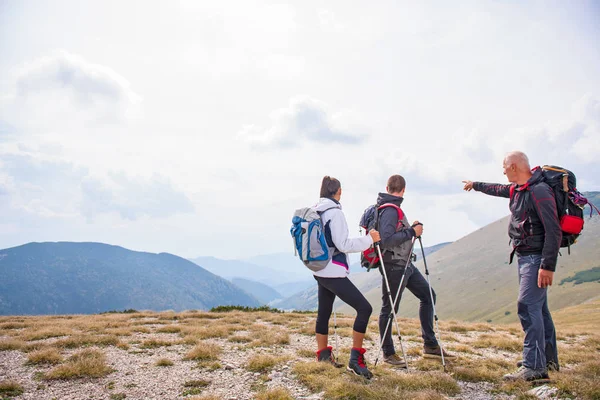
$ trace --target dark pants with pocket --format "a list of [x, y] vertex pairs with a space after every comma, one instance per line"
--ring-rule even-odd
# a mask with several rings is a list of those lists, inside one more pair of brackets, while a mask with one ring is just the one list
[[[402, 294], [406, 288], [420, 300], [419, 315], [421, 326], [422, 335], [425, 346], [432, 347], [436, 347], [438, 343], [435, 336], [434, 327], [434, 315], [429, 286], [426, 280], [417, 268], [411, 262], [406, 270], [404, 280], [398, 297], [395, 301], [395, 305], [394, 309], [397, 315]], [[379, 322], [380, 338], [385, 331], [389, 320], [390, 321], [383, 343], [383, 351], [386, 356], [393, 355], [395, 351], [392, 339], [392, 329], [395, 329], [391, 313], [391, 304], [384, 277], [382, 275], [382, 307], [379, 318]], [[396, 296], [402, 277], [404, 267], [394, 266], [386, 266], [386, 271], [389, 282], [392, 299]], [[435, 292], [432, 290], [434, 302], [436, 297]]]
[[538, 274], [542, 258], [541, 254], [518, 256], [519, 289], [518, 306], [518, 314], [525, 336], [523, 350], [523, 365], [532, 369], [539, 369], [546, 368], [547, 362], [555, 362], [558, 366], [558, 358], [555, 327], [548, 307], [547, 294], [547, 288], [538, 288]]

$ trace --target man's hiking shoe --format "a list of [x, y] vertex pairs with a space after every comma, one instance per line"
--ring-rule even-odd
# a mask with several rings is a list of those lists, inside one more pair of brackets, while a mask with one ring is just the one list
[[[424, 346], [423, 355], [426, 358], [440, 358], [441, 360], [442, 354], [442, 349], [439, 345], [434, 347]], [[447, 352], [444, 350], [443, 352], [444, 360], [452, 360], [456, 358], [456, 356], [452, 354]]]
[[347, 369], [355, 374], [363, 377], [367, 379], [371, 379], [373, 375], [368, 369], [365, 362], [364, 353], [367, 351], [363, 348], [352, 348], [350, 356], [350, 360]]
[[384, 362], [392, 365], [405, 368], [406, 366], [406, 362], [400, 357], [395, 353], [388, 356], [384, 354]]
[[[553, 361], [548, 361], [546, 365], [546, 367], [548, 371], [559, 372], [560, 369], [559, 364]], [[519, 367], [523, 366], [523, 360], [519, 360], [516, 364], [517, 367]]]
[[332, 346], [328, 346], [328, 347], [320, 350], [316, 352], [317, 357], [317, 361], [327, 362], [331, 363], [334, 367], [339, 368], [340, 368], [344, 365], [337, 363], [334, 357], [332, 350]]
[[525, 381], [534, 382], [545, 381], [543, 382], [549, 381], [549, 377], [546, 369], [533, 369], [521, 366], [513, 373], [504, 375], [503, 378], [506, 381]]

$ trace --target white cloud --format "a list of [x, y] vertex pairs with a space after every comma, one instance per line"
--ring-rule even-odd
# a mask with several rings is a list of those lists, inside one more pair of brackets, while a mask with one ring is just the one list
[[92, 63], [77, 55], [64, 51], [56, 51], [52, 55], [39, 58], [26, 64], [15, 72], [14, 92], [3, 100], [4, 106], [0, 108], [0, 118], [6, 120], [8, 124], [16, 126], [26, 131], [79, 129], [84, 132], [86, 127], [125, 122], [139, 115], [141, 101], [141, 97], [132, 90], [128, 81], [109, 67]]
[[60, 51], [51, 56], [41, 58], [25, 66], [20, 73], [17, 81], [18, 95], [23, 96], [32, 95], [49, 90], [62, 89], [71, 91], [77, 101], [84, 106], [106, 99], [111, 102], [117, 102], [136, 103], [142, 99], [131, 90], [129, 82], [110, 68], [97, 64], [91, 63], [80, 57], [65, 51]]
[[341, 127], [335, 114], [330, 113], [326, 104], [321, 101], [305, 96], [299, 96], [290, 99], [288, 107], [276, 110], [270, 114], [271, 126], [265, 129], [252, 125], [245, 126], [239, 133], [239, 137], [258, 147], [270, 147], [289, 148], [298, 147], [308, 142], [316, 144], [329, 144], [333, 143], [355, 145], [363, 142], [367, 136], [363, 133], [358, 133]]
[[102, 213], [116, 212], [125, 220], [135, 220], [144, 216], [152, 218], [164, 218], [181, 213], [185, 214], [194, 212], [194, 207], [185, 194], [174, 189], [169, 179], [161, 176], [154, 176], [148, 180], [136, 179], [129, 177], [123, 173], [111, 173], [105, 182], [95, 179], [87, 179], [82, 182], [81, 187], [83, 196], [82, 201], [82, 210], [84, 214], [90, 220]]
[[42, 153], [28, 152], [9, 153], [0, 151], [2, 162], [0, 166], [0, 195], [8, 196], [11, 208], [42, 218], [85, 217], [90, 222], [100, 214], [115, 212], [123, 219], [135, 220], [141, 217], [164, 218], [180, 213], [194, 213], [194, 207], [185, 194], [175, 189], [169, 179], [158, 175], [153, 176], [149, 179], [128, 176], [122, 172], [110, 172], [104, 177], [95, 177], [90, 175], [87, 169], [46, 155]]
[[[599, 189], [597, 101], [581, 100], [570, 114], [570, 106], [586, 92], [600, 96], [599, 61], [592, 51], [600, 34], [591, 5], [582, 3], [572, 7], [533, 3], [477, 2], [450, 4], [379, 2], [366, 5], [353, 2], [274, 4], [183, 0], [166, 4], [146, 2], [142, 20], [136, 2], [88, 2], [85, 7], [40, 3], [34, 8], [18, 5], [4, 12], [0, 30], [3, 51], [0, 60], [0, 182], [0, 246], [35, 240], [98, 240], [154, 251], [167, 251], [186, 256], [209, 255], [233, 257], [290, 250], [289, 221], [292, 210], [314, 202], [322, 175], [338, 176], [344, 186], [343, 206], [353, 231], [365, 206], [373, 202], [390, 174], [399, 173], [408, 177], [406, 213], [427, 223], [427, 242], [454, 239], [466, 231], [508, 213], [505, 201], [461, 193], [462, 178], [504, 182], [501, 166], [504, 153], [517, 148], [527, 152], [534, 163], [558, 163], [576, 172], [581, 190]], [[8, 154], [31, 157], [21, 163], [22, 172], [6, 169], [15, 162]], [[56, 47], [68, 51], [39, 58]], [[310, 96], [303, 98], [288, 99], [300, 92]]]
[[321, 27], [324, 31], [329, 32], [334, 32], [338, 33], [344, 31], [344, 26], [339, 20], [335, 14], [331, 10], [325, 9], [320, 9], [317, 13], [318, 19]]

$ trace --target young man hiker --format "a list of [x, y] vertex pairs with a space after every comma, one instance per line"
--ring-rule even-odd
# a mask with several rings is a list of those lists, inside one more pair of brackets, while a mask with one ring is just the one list
[[531, 170], [527, 156], [521, 152], [516, 151], [508, 154], [503, 161], [504, 173], [511, 184], [495, 184], [467, 181], [463, 181], [465, 191], [473, 190], [494, 196], [509, 198], [509, 207], [511, 211], [511, 220], [509, 226], [509, 233], [513, 246], [513, 252], [510, 257], [512, 263], [513, 254], [517, 254], [519, 283], [518, 313], [525, 335], [523, 351], [523, 360], [517, 364], [518, 368], [515, 372], [504, 376], [504, 380], [519, 380], [532, 381], [548, 379], [548, 369], [559, 371], [555, 329], [547, 303], [547, 289], [552, 283], [562, 236], [553, 190], [542, 179], [542, 170], [538, 167]]
[[[380, 233], [384, 264], [392, 296], [396, 296], [403, 274], [404, 276], [403, 285], [395, 302], [394, 309], [397, 314], [401, 297], [405, 287], [420, 300], [419, 315], [424, 346], [424, 356], [428, 358], [441, 358], [442, 350], [435, 336], [434, 327], [434, 313], [432, 299], [427, 281], [416, 267], [409, 261], [412, 254], [412, 239], [422, 236], [423, 226], [417, 221], [410, 225], [405, 215], [400, 222], [398, 212], [394, 207], [387, 207], [380, 211], [377, 229]], [[393, 344], [391, 331], [392, 326], [391, 321], [386, 333], [387, 322], [391, 317], [391, 305], [387, 291], [387, 287], [382, 273], [382, 306], [379, 318], [380, 337], [385, 333], [382, 346], [385, 362], [397, 366], [406, 366], [405, 360], [397, 355]], [[378, 193], [377, 206], [389, 203], [401, 206], [406, 188], [406, 180], [400, 175], [393, 175], [388, 180], [386, 189], [388, 193]], [[444, 359], [452, 359], [456, 357], [444, 351]], [[432, 296], [435, 302], [435, 291]]]

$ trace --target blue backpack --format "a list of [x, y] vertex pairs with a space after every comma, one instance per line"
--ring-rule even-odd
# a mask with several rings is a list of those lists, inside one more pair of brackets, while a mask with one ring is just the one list
[[329, 247], [325, 235], [325, 228], [321, 216], [324, 212], [334, 207], [319, 212], [311, 207], [307, 207], [296, 210], [292, 219], [292, 226], [290, 232], [294, 242], [295, 253], [300, 259], [306, 267], [315, 272], [322, 270], [329, 264], [333, 255], [335, 248]]

